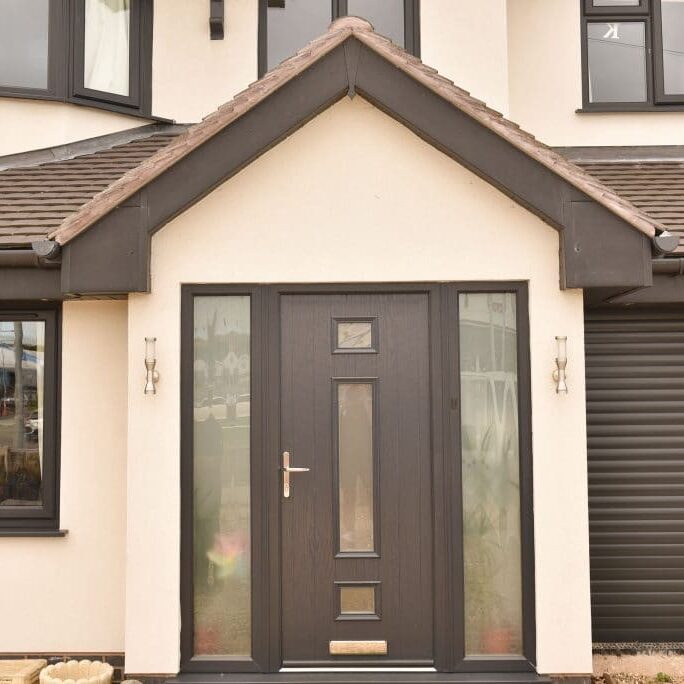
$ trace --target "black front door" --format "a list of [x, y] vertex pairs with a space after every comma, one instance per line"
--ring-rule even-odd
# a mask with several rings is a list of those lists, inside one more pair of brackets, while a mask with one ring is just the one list
[[282, 657], [284, 666], [429, 665], [433, 663], [433, 561], [428, 294], [294, 294], [281, 297], [281, 442], [283, 465], [308, 470], [283, 471], [281, 483], [281, 535]]

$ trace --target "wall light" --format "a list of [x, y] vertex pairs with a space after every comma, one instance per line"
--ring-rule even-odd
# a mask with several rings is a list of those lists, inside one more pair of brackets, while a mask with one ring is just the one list
[[145, 357], [146, 381], [144, 391], [145, 395], [156, 394], [156, 385], [159, 380], [159, 374], [156, 368], [156, 337], [145, 337]]
[[568, 394], [568, 388], [566, 382], [567, 352], [567, 336], [556, 336], [557, 348], [557, 356], [555, 360], [556, 368], [553, 372], [553, 378], [556, 384], [556, 392], [559, 394]]

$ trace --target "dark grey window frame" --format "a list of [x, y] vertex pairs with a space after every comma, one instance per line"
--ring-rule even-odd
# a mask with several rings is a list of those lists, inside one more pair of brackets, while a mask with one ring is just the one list
[[[420, 0], [404, 0], [404, 42], [406, 51], [420, 58]], [[268, 0], [259, 0], [258, 35], [258, 74], [260, 78], [266, 73], [268, 64], [267, 45], [267, 33], [268, 29], [267, 18]], [[331, 4], [331, 16], [333, 21], [348, 14], [347, 5], [347, 0], [329, 0]]]
[[[633, 7], [593, 7], [592, 0], [580, 0], [582, 10], [581, 19], [582, 92], [583, 104], [578, 113], [591, 112], [637, 112], [684, 111], [684, 95], [666, 95], [664, 91], [664, 79], [662, 49], [661, 0], [640, 0], [640, 5]], [[647, 95], [646, 102], [590, 102], [589, 93], [588, 37], [587, 25], [593, 22], [643, 22], [646, 26], [646, 65]]]
[[0, 309], [0, 321], [43, 321], [45, 325], [45, 359], [44, 382], [43, 437], [43, 470], [41, 474], [42, 505], [33, 507], [25, 506], [0, 506], [0, 536], [30, 536], [45, 533], [58, 533], [59, 527], [60, 432], [60, 404], [59, 400], [61, 383], [61, 308], [58, 304], [12, 305], [3, 303]]
[[[181, 674], [274, 673], [281, 669], [280, 634], [280, 505], [280, 473], [272, 458], [280, 453], [280, 344], [279, 329], [281, 296], [286, 294], [417, 292], [429, 295], [431, 376], [433, 486], [434, 590], [434, 667], [440, 673], [535, 672], [536, 664], [535, 580], [529, 312], [528, 283], [517, 281], [485, 282], [289, 285], [264, 285], [184, 284], [181, 290], [181, 383], [179, 396], [181, 409], [181, 455], [180, 478], [181, 508], [180, 589], [181, 617]], [[461, 467], [460, 450], [460, 377], [458, 316], [458, 295], [465, 292], [515, 293], [517, 305], [521, 544], [523, 654], [519, 656], [465, 656], [464, 587], [456, 568], [463, 567]], [[193, 363], [194, 296], [250, 295], [251, 299], [252, 407], [251, 459], [252, 653], [250, 657], [225, 658], [193, 655], [193, 413], [192, 409]]]
[[131, 51], [129, 65], [130, 96], [126, 97], [115, 94], [86, 89], [83, 84], [84, 0], [50, 0], [48, 47], [48, 86], [45, 90], [30, 88], [0, 86], [0, 96], [46, 100], [54, 100], [95, 107], [136, 116], [151, 117], [152, 48], [153, 34], [153, 0], [131, 0]]

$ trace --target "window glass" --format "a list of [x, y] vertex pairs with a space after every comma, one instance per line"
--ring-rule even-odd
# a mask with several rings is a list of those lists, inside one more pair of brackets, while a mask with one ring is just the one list
[[85, 0], [84, 78], [84, 88], [125, 96], [129, 95], [130, 26], [130, 0]]
[[589, 80], [589, 102], [645, 102], [647, 98], [646, 59], [646, 31], [644, 22], [590, 22], [587, 27]]
[[250, 298], [246, 296], [195, 297], [194, 322], [194, 381], [193, 410], [194, 486], [193, 492], [194, 514], [194, 651], [196, 655], [249, 656], [251, 652], [250, 455]]
[[518, 393], [516, 299], [513, 293], [466, 293], [459, 295], [463, 528], [465, 621], [465, 655], [522, 655], [522, 594], [518, 414]]
[[376, 612], [375, 597], [375, 586], [371, 585], [344, 585], [340, 587], [340, 614], [345, 615], [374, 615]]
[[593, 7], [636, 7], [640, 5], [640, 0], [593, 0]]
[[395, 43], [404, 47], [404, 0], [348, 0], [348, 14], [365, 18], [372, 24], [376, 32], [389, 38]]
[[285, 59], [291, 56], [313, 39], [325, 33], [332, 20], [332, 6], [330, 0], [268, 0], [267, 11], [267, 69], [270, 70]]
[[0, 321], [0, 506], [40, 506], [42, 502], [44, 387], [45, 353], [45, 323], [38, 321]]
[[374, 551], [373, 478], [373, 385], [369, 383], [337, 383], [339, 495], [339, 531], [341, 552], [370, 552]]
[[665, 94], [684, 94], [684, 0], [662, 0], [662, 30], [663, 52], [664, 86]]
[[45, 90], [48, 86], [48, 50], [49, 0], [0, 0], [0, 86], [29, 88]]

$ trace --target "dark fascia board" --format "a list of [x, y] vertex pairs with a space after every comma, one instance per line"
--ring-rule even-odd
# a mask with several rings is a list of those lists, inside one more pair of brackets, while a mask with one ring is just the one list
[[[650, 244], [648, 238], [576, 189], [559, 176], [465, 114], [352, 36], [150, 183], [127, 202], [125, 207], [109, 214], [64, 247], [63, 292], [70, 294], [99, 294], [149, 291], [149, 236], [346, 94], [358, 93], [438, 149], [486, 180], [560, 232], [561, 288], [610, 287], [632, 288], [651, 285], [651, 271], [647, 266]], [[143, 235], [135, 232], [138, 225]]]
[[0, 268], [0, 301], [14, 301], [59, 300], [63, 298], [61, 286], [59, 269], [47, 269], [31, 267], [23, 268]]
[[605, 295], [599, 299], [590, 301], [590, 306], [629, 306], [642, 305], [646, 306], [674, 304], [680, 305], [684, 303], [684, 276], [660, 275], [654, 273], [652, 287], [638, 288], [625, 293], [611, 293], [611, 297]]

